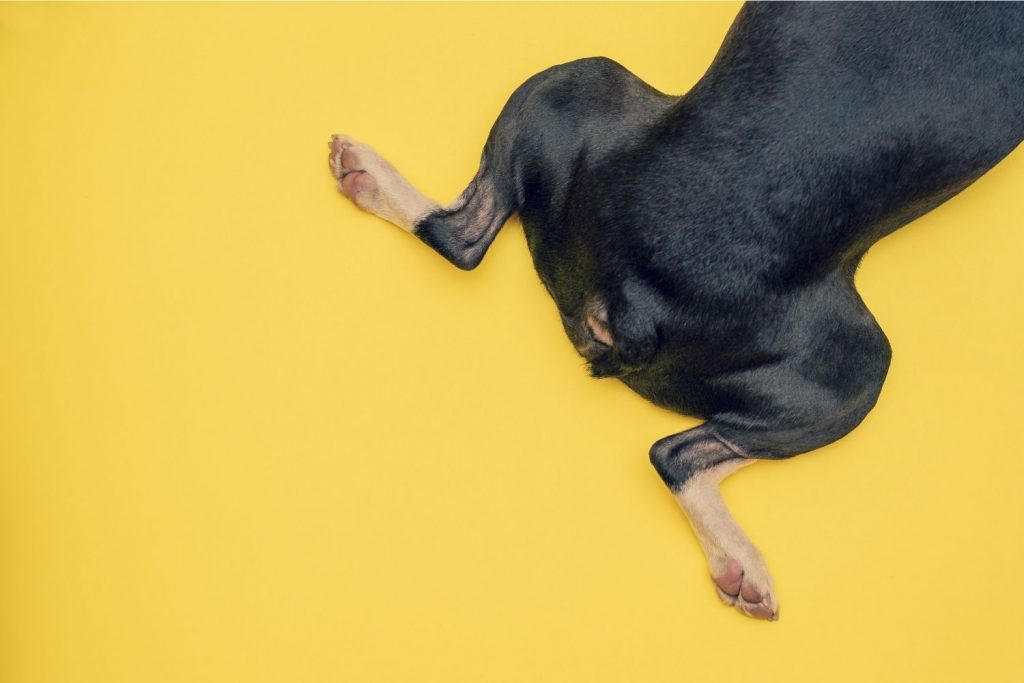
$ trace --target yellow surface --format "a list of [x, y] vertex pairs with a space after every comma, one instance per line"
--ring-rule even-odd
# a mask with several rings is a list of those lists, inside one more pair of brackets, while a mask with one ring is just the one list
[[768, 559], [783, 607], [779, 624], [755, 623], [717, 604], [697, 544], [646, 458], [651, 442], [696, 422], [651, 407], [617, 382], [588, 379], [530, 265], [520, 226], [510, 223], [477, 272], [461, 273], [416, 240], [350, 206], [336, 191], [325, 163], [328, 134], [342, 131], [373, 143], [431, 195], [447, 201], [469, 180], [489, 126], [512, 89], [541, 68], [582, 56], [606, 54], [666, 91], [685, 91], [707, 67], [737, 6], [0, 5], [0, 682], [140, 682], [819, 681], [1019, 681], [1024, 661], [1020, 607], [1024, 493], [1020, 432], [1024, 383], [1024, 230], [1020, 224], [1024, 153], [1019, 151], [958, 198], [876, 247], [862, 267], [859, 287], [896, 349], [889, 380], [877, 408], [853, 435], [813, 455], [747, 469], [726, 483], [725, 496]]

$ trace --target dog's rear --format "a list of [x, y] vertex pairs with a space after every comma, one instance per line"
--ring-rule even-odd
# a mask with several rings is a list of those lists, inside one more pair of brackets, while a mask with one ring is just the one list
[[610, 59], [587, 59], [555, 67], [530, 78], [512, 95], [486, 142], [479, 172], [461, 196], [446, 208], [423, 196], [369, 147], [340, 135], [331, 141], [331, 164], [343, 192], [358, 205], [405, 228], [461, 268], [475, 268], [507, 217], [518, 210], [539, 275], [557, 304], [569, 337], [597, 376], [617, 376], [648, 399], [678, 411], [708, 418], [702, 426], [656, 442], [650, 459], [684, 508], [706, 553], [721, 599], [754, 617], [776, 619], [779, 608], [764, 561], [723, 505], [716, 486], [721, 478], [754, 459], [786, 457], [825, 445], [852, 430], [874, 405], [889, 366], [890, 345], [853, 287], [854, 270], [870, 244], [958, 193], [1009, 153], [1024, 138], [1024, 6], [1008, 4], [750, 4], [743, 8], [707, 75], [683, 98], [661, 95]]

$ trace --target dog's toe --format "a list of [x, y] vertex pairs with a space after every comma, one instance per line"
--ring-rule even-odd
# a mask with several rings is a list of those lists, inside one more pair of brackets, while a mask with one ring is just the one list
[[364, 171], [348, 171], [339, 182], [339, 186], [344, 195], [351, 200], [355, 201], [360, 193], [374, 193], [377, 189], [377, 185], [375, 180], [372, 175]]
[[730, 559], [725, 567], [724, 571], [713, 577], [715, 583], [721, 591], [731, 598], [734, 598], [740, 594], [742, 588], [743, 572], [742, 566], [734, 560]]
[[725, 604], [736, 608], [743, 613], [754, 618], [771, 621], [778, 620], [779, 606], [772, 589], [771, 580], [763, 561], [758, 557], [748, 558], [742, 563], [730, 557], [718, 559], [714, 564], [718, 570], [711, 573], [718, 595]]
[[334, 134], [328, 144], [330, 151], [328, 159], [331, 170], [336, 179], [341, 180], [348, 170], [352, 170], [355, 166], [350, 166], [346, 168], [346, 163], [354, 160], [345, 158], [346, 153], [352, 146], [351, 140], [346, 136]]

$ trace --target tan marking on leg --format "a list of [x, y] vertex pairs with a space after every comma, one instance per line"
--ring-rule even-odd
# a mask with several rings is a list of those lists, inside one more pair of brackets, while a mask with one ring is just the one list
[[779, 607], [773, 591], [772, 581], [762, 556], [729, 512], [719, 490], [720, 481], [741, 467], [750, 464], [751, 460], [730, 460], [694, 475], [675, 496], [687, 517], [708, 559], [709, 567], [720, 597], [725, 603], [736, 607], [749, 616], [762, 619], [774, 620], [778, 618]]
[[329, 145], [330, 150], [329, 163], [340, 190], [359, 207], [411, 232], [418, 221], [442, 206], [421, 193], [388, 162], [371, 147], [346, 136], [334, 135]]

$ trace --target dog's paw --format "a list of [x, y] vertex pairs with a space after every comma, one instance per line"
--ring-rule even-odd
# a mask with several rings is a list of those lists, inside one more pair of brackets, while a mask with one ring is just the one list
[[349, 137], [335, 134], [329, 144], [330, 150], [329, 163], [339, 189], [345, 196], [362, 208], [372, 211], [372, 207], [379, 199], [379, 187], [371, 170], [367, 167], [366, 158], [371, 155], [376, 156], [372, 150], [358, 143]]
[[742, 563], [736, 559], [723, 555], [712, 560], [711, 564], [712, 578], [719, 596], [726, 605], [733, 606], [750, 617], [771, 621], [778, 620], [779, 606], [773, 591], [772, 581], [762, 558], [755, 556], [746, 557]]
[[334, 134], [328, 145], [330, 150], [328, 161], [340, 191], [360, 208], [391, 222], [408, 231], [412, 231], [417, 220], [439, 207], [436, 203], [423, 196], [385, 159], [370, 146], [343, 135]]

